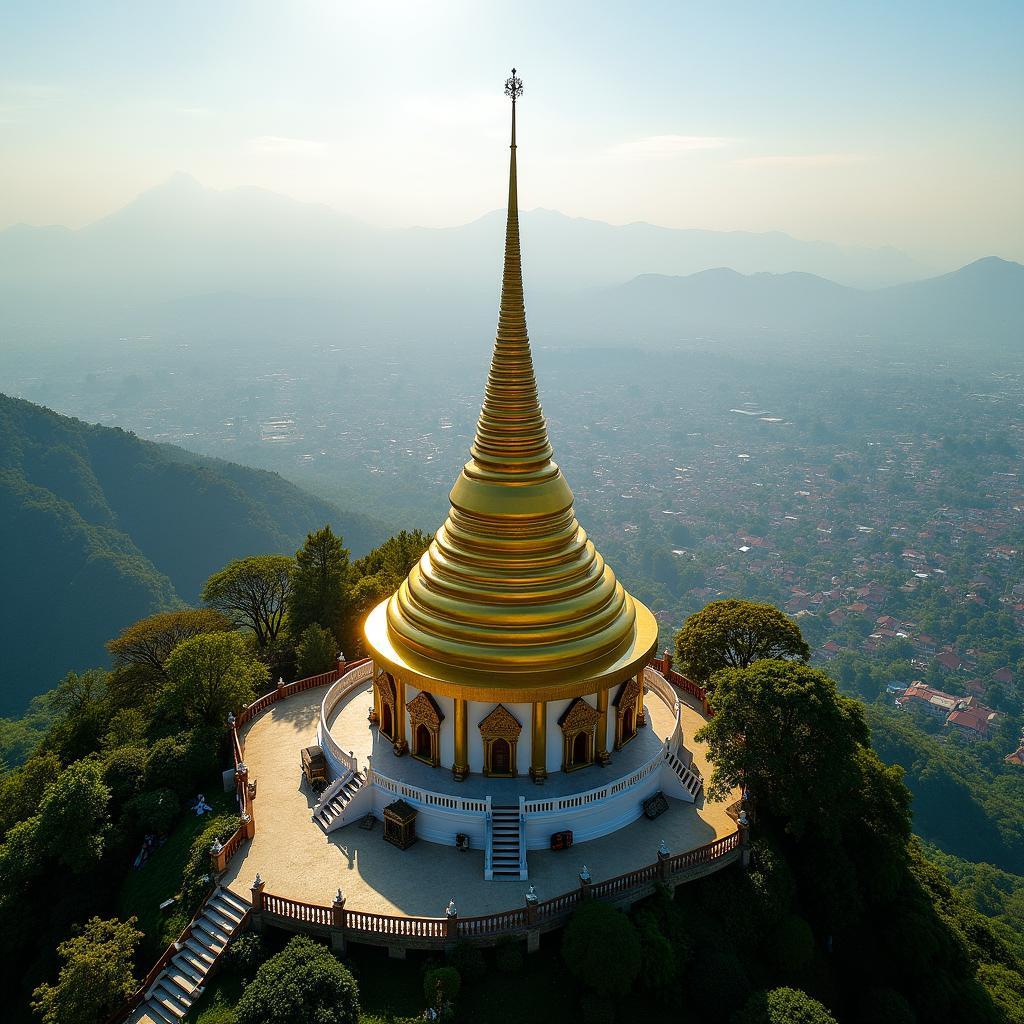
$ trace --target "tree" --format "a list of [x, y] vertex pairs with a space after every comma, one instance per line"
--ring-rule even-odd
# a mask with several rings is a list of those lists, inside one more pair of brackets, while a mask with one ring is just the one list
[[562, 957], [570, 971], [583, 985], [599, 993], [610, 996], [629, 990], [639, 973], [641, 964], [641, 942], [636, 930], [627, 916], [617, 909], [597, 900], [592, 900], [584, 903], [575, 911], [566, 929], [562, 944]]
[[232, 628], [232, 621], [215, 608], [193, 608], [159, 613], [140, 620], [125, 628], [117, 637], [106, 644], [107, 649], [114, 659], [115, 666], [139, 666], [151, 669], [161, 677], [166, 678], [165, 663], [175, 647], [184, 640], [206, 633], [227, 631]]
[[276, 639], [283, 625], [291, 584], [292, 559], [285, 556], [266, 555], [250, 557], [234, 561], [208, 579], [202, 591], [202, 600], [211, 608], [221, 613], [237, 626], [249, 628], [255, 636], [258, 648], [263, 651]]
[[228, 712], [238, 710], [242, 704], [251, 701], [268, 679], [267, 667], [251, 654], [244, 637], [237, 633], [211, 633], [194, 637], [181, 643], [172, 653], [167, 663], [171, 695], [189, 721], [222, 724]]
[[358, 1024], [360, 1012], [358, 987], [349, 970], [324, 946], [305, 936], [296, 936], [290, 940], [282, 952], [265, 961], [245, 990], [236, 1008], [237, 1024]]
[[79, 933], [59, 945], [56, 950], [63, 961], [56, 985], [45, 983], [34, 990], [33, 1009], [39, 1014], [44, 1024], [94, 1024], [107, 1018], [135, 989], [138, 983], [133, 971], [134, 952], [143, 934], [135, 928], [136, 918], [124, 921], [94, 917], [87, 921]]
[[339, 644], [343, 641], [344, 621], [349, 603], [349, 552], [328, 525], [315, 532], [308, 534], [304, 545], [296, 554], [292, 571], [291, 590], [288, 606], [289, 626], [293, 636], [301, 636], [310, 625], [317, 624], [333, 633]]
[[720, 671], [716, 677], [714, 717], [697, 733], [697, 740], [709, 743], [708, 756], [714, 766], [708, 792], [712, 799], [722, 799], [735, 787], [747, 784], [758, 799], [760, 807], [784, 822], [799, 835], [813, 823], [819, 830], [835, 822], [840, 802], [855, 787], [858, 777], [854, 756], [859, 746], [868, 744], [868, 732], [860, 703], [838, 693], [834, 682], [823, 672], [798, 663], [764, 659], [746, 668]]
[[296, 650], [298, 678], [304, 678], [324, 672], [334, 667], [337, 652], [337, 641], [334, 635], [317, 623], [312, 623], [302, 634]]
[[107, 812], [111, 794], [103, 779], [103, 767], [97, 760], [81, 760], [69, 765], [46, 790], [40, 804], [35, 842], [40, 860], [55, 859], [74, 873], [81, 873], [98, 863], [104, 851], [105, 839], [108, 831]]
[[706, 684], [717, 671], [728, 668], [745, 668], [762, 659], [792, 658], [807, 662], [811, 652], [795, 622], [772, 605], [730, 599], [710, 603], [699, 612], [688, 617], [675, 637], [676, 668], [701, 684]]
[[837, 1024], [836, 1019], [823, 1004], [798, 989], [784, 987], [766, 991], [758, 992], [751, 996], [741, 1011], [734, 1019], [737, 1024]]

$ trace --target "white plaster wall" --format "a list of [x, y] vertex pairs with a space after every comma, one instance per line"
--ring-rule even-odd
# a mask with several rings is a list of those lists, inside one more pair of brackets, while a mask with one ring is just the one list
[[490, 703], [484, 703], [469, 701], [467, 707], [467, 729], [469, 769], [471, 773], [482, 773], [484, 765], [483, 743], [478, 726], [479, 722], [492, 710], [495, 705]]
[[522, 725], [522, 729], [517, 743], [516, 754], [516, 768], [519, 776], [528, 776], [531, 763], [532, 741], [532, 703], [524, 704], [505, 704], [505, 706]]
[[444, 716], [441, 724], [440, 735], [440, 744], [439, 755], [441, 768], [450, 768], [454, 762], [454, 739], [455, 727], [454, 702], [453, 698], [431, 694]]
[[413, 747], [410, 722], [408, 708], [408, 704], [420, 693], [419, 689], [406, 683], [404, 689], [404, 711], [403, 718], [405, 733], [405, 738], [411, 751]]
[[[402, 797], [417, 809], [416, 830], [417, 836], [423, 840], [441, 845], [455, 846], [455, 835], [461, 832], [469, 836], [471, 849], [484, 850], [486, 843], [486, 830], [484, 814], [438, 808], [420, 803], [407, 797]], [[373, 814], [383, 822], [383, 809], [398, 798], [395, 794], [373, 786]]]
[[561, 771], [562, 763], [562, 746], [563, 742], [561, 729], [558, 720], [571, 703], [571, 700], [547, 702], [546, 743], [545, 757], [547, 773], [551, 774]]

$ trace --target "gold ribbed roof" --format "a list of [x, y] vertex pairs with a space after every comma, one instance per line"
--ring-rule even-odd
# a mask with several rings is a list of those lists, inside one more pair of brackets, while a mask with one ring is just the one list
[[372, 611], [364, 629], [371, 654], [378, 663], [419, 686], [440, 693], [498, 700], [535, 700], [586, 692], [627, 677], [644, 663], [657, 643], [657, 626], [650, 610], [627, 594], [575, 518], [572, 492], [555, 461], [539, 401], [526, 324], [522, 280], [517, 197], [515, 114], [516, 82], [512, 75], [512, 133], [505, 252], [498, 326], [484, 400], [468, 460], [450, 492], [451, 512], [424, 555], [395, 594]]

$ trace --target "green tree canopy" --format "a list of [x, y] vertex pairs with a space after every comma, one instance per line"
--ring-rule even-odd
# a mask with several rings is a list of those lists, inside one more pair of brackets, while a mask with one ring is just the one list
[[335, 666], [338, 646], [335, 636], [317, 623], [313, 623], [303, 631], [296, 649], [297, 667], [298, 678], [304, 678], [327, 671]]
[[202, 600], [211, 608], [221, 613], [237, 626], [249, 628], [256, 637], [258, 648], [263, 651], [276, 639], [283, 625], [291, 584], [292, 559], [285, 556], [265, 555], [250, 557], [234, 561], [208, 579], [202, 591]]
[[676, 669], [703, 685], [707, 683], [717, 671], [729, 668], [745, 668], [762, 659], [794, 658], [806, 662], [810, 655], [810, 650], [795, 622], [773, 605], [731, 599], [713, 602], [687, 618], [675, 637]]
[[762, 991], [752, 995], [741, 1011], [734, 1018], [736, 1024], [837, 1024], [836, 1019], [824, 1005], [801, 990], [785, 987], [780, 987], [766, 992]]
[[40, 1015], [43, 1024], [95, 1024], [106, 1019], [135, 989], [138, 982], [132, 971], [135, 949], [143, 934], [135, 928], [136, 918], [125, 921], [92, 917], [74, 936], [58, 945], [57, 950], [62, 962], [56, 984], [43, 983], [34, 991], [33, 1009]]
[[224, 614], [213, 608], [191, 608], [159, 613], [140, 620], [125, 628], [117, 637], [105, 644], [116, 666], [139, 666], [148, 668], [165, 678], [165, 663], [176, 646], [184, 640], [206, 633], [227, 631], [232, 628], [232, 623]]
[[305, 936], [296, 936], [290, 940], [284, 950], [263, 963], [245, 990], [236, 1008], [237, 1024], [358, 1024], [360, 1012], [358, 987], [349, 970], [324, 946]]
[[714, 799], [725, 797], [734, 787], [748, 784], [763, 808], [786, 822], [798, 834], [814, 823], [822, 827], [837, 814], [836, 802], [857, 783], [854, 756], [858, 748], [869, 741], [861, 704], [838, 693], [834, 682], [822, 671], [789, 661], [762, 660], [746, 668], [720, 671], [716, 677], [714, 717], [698, 732], [696, 738], [709, 744], [708, 756], [714, 766], [708, 793]]
[[582, 904], [574, 913], [566, 929], [562, 944], [562, 957], [570, 971], [583, 985], [597, 992], [610, 996], [629, 990], [639, 973], [641, 964], [641, 941], [634, 926], [627, 916], [620, 911], [600, 901], [590, 900]]
[[326, 525], [322, 529], [308, 534], [304, 546], [297, 551], [292, 571], [291, 591], [288, 603], [289, 626], [292, 636], [301, 636], [310, 625], [317, 624], [333, 633], [339, 643], [343, 642], [346, 615], [349, 603], [349, 551], [343, 547], [342, 540], [334, 534], [330, 526]]
[[169, 695], [188, 720], [214, 725], [223, 723], [228, 712], [238, 710], [242, 704], [251, 701], [266, 684], [269, 676], [266, 666], [252, 654], [244, 637], [236, 632], [201, 634], [179, 644], [168, 659]]

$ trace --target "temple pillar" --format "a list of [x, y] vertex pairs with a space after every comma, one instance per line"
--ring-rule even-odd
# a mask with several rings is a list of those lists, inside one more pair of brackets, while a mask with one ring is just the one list
[[452, 767], [453, 777], [456, 781], [463, 781], [469, 773], [468, 752], [468, 703], [465, 699], [454, 698], [454, 762]]
[[637, 697], [636, 722], [638, 727], [646, 727], [647, 723], [644, 704], [644, 672], [641, 668], [637, 675], [637, 679], [639, 684]]
[[530, 776], [536, 784], [542, 784], [547, 777], [546, 766], [546, 734], [547, 702], [533, 702], [532, 709], [532, 718], [531, 739], [532, 737]]
[[611, 763], [611, 757], [608, 748], [608, 717], [609, 691], [606, 686], [597, 692], [597, 704], [598, 718], [596, 722], [596, 731], [595, 742], [597, 762], [603, 766]]
[[394, 736], [395, 734], [394, 749], [396, 754], [400, 755], [405, 753], [409, 748], [406, 726], [406, 707], [404, 682], [394, 675], [395, 689], [395, 706], [394, 711], [395, 723]]

